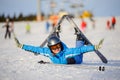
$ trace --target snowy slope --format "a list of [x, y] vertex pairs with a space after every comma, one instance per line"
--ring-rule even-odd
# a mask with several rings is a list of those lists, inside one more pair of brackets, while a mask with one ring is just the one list
[[[1, 28], [4, 23], [0, 23], [0, 80], [53, 80], [51, 79], [58, 80], [119, 80], [120, 78], [119, 73], [120, 75], [120, 35], [119, 37], [120, 31], [120, 17], [117, 17], [117, 22], [115, 30], [107, 30], [106, 27], [106, 20], [111, 18], [107, 17], [105, 18], [95, 18], [96, 22], [96, 28], [94, 29], [92, 29], [92, 25], [90, 21], [86, 19], [87, 23], [88, 21], [88, 26], [86, 31], [85, 34], [90, 40], [93, 44], [97, 44], [98, 43], [100, 39], [105, 38], [105, 40], [101, 49], [100, 50], [105, 56], [108, 60], [109, 61], [108, 64], [105, 64], [101, 62], [97, 55], [93, 52], [88, 53], [84, 54], [84, 60], [83, 64], [79, 65], [57, 65], [50, 63], [52, 64], [38, 64], [37, 62], [41, 60], [43, 60], [49, 62], [51, 61], [47, 58], [43, 56], [37, 55], [39, 56], [36, 56], [30, 52], [27, 52], [16, 47], [13, 37], [13, 35], [11, 39], [4, 39], [5, 28]], [[15, 22], [14, 25], [16, 34], [21, 43], [28, 44], [32, 45], [39, 46], [42, 42], [48, 35], [49, 34], [45, 32], [45, 22], [30, 22], [31, 28], [31, 33], [29, 34], [27, 34], [25, 30], [25, 25], [28, 23], [26, 22]], [[73, 29], [67, 21], [64, 21], [62, 25], [61, 41], [62, 39], [68, 46], [69, 47], [74, 47], [75, 45], [75, 37]], [[99, 71], [98, 68], [99, 66], [103, 66], [105, 67], [105, 71]], [[78, 19], [74, 19], [78, 26], [80, 25], [80, 20]]]

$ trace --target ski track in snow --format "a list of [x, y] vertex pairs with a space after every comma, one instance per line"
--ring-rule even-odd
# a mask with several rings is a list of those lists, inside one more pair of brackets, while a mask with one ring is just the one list
[[[38, 61], [43, 60], [47, 62], [51, 62], [50, 61], [49, 59], [45, 57], [40, 55], [36, 56], [30, 52], [27, 52], [16, 47], [16, 45], [12, 35], [11, 39], [4, 39], [5, 29], [6, 28], [2, 28], [2, 27], [4, 23], [0, 23], [0, 80], [54, 80], [103, 80], [119, 80], [120, 78], [119, 73], [120, 75], [120, 53], [119, 55], [120, 49], [120, 35], [119, 37], [120, 31], [120, 17], [117, 17], [117, 23], [115, 27], [115, 30], [107, 30], [106, 27], [106, 20], [111, 18], [110, 17], [107, 17], [103, 18], [95, 18], [96, 22], [96, 28], [92, 30], [92, 25], [90, 21], [86, 19], [88, 23], [87, 29], [85, 33], [85, 34], [90, 40], [93, 44], [97, 44], [98, 43], [100, 39], [104, 38], [105, 39], [102, 47], [99, 51], [104, 54], [104, 55], [108, 60], [108, 64], [105, 64], [101, 62], [97, 55], [93, 52], [91, 52], [84, 54], [84, 61], [82, 64], [78, 65], [69, 65], [51, 64], [53, 63], [47, 64], [39, 64]], [[17, 36], [17, 37], [21, 43], [39, 46], [49, 34], [45, 32], [45, 21], [41, 22], [29, 22], [31, 26], [31, 32], [30, 34], [26, 33], [25, 28], [25, 24], [26, 26], [27, 22], [15, 22], [14, 25], [15, 29], [14, 30]], [[74, 47], [75, 45], [75, 38], [74, 31], [71, 26], [67, 21], [64, 21], [62, 25], [62, 33], [60, 33], [61, 37], [61, 40], [65, 42], [68, 46], [69, 47]], [[103, 66], [105, 67], [105, 71], [99, 71], [99, 66]], [[74, 19], [77, 25], [79, 26], [80, 19]]]

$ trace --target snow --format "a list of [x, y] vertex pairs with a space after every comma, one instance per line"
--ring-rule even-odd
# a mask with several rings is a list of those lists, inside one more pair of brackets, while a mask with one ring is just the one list
[[[53, 63], [47, 64], [39, 64], [38, 61], [43, 60], [49, 62], [51, 61], [49, 59], [45, 57], [40, 55], [36, 56], [30, 52], [27, 52], [21, 49], [17, 48], [12, 35], [11, 40], [10, 38], [4, 39], [5, 29], [6, 28], [2, 28], [2, 27], [4, 23], [0, 23], [0, 80], [54, 80], [81, 80], [119, 80], [120, 78], [119, 73], [120, 75], [120, 53], [119, 55], [120, 49], [120, 36], [119, 38], [120, 30], [120, 18], [118, 15], [117, 19], [117, 23], [115, 27], [115, 30], [107, 30], [106, 27], [106, 20], [110, 19], [110, 17], [99, 18], [95, 18], [96, 22], [96, 28], [92, 30], [92, 25], [90, 21], [86, 19], [86, 20], [88, 24], [85, 34], [90, 40], [93, 44], [97, 44], [98, 43], [100, 39], [104, 38], [105, 39], [102, 47], [99, 51], [103, 53], [104, 55], [108, 60], [108, 64], [106, 64], [102, 63], [100, 59], [98, 57], [94, 52], [91, 52], [84, 54], [84, 61], [82, 64], [78, 65], [69, 65], [51, 64]], [[14, 30], [17, 36], [17, 37], [21, 43], [39, 46], [49, 34], [45, 32], [45, 21], [41, 22], [36, 22], [32, 21], [34, 22], [29, 22], [31, 26], [31, 33], [26, 33], [25, 28], [27, 22], [15, 22], [14, 25], [15, 29]], [[71, 26], [67, 21], [63, 21], [62, 27], [61, 40], [66, 43], [69, 47], [74, 47], [75, 45], [75, 38], [74, 31]], [[105, 67], [105, 71], [99, 71], [99, 66], [103, 66]], [[80, 19], [74, 19], [78, 26], [80, 25]]]

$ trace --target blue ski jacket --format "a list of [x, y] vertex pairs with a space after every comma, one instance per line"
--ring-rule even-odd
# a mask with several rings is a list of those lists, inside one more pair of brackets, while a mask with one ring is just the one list
[[25, 45], [25, 43], [22, 48], [23, 49], [27, 51], [28, 51], [38, 54], [45, 56], [50, 58], [51, 61], [56, 64], [68, 64], [68, 60], [69, 58], [70, 60], [69, 61], [73, 61], [73, 59], [74, 59], [75, 63], [74, 61], [74, 64], [78, 64], [82, 63], [78, 61], [78, 62], [80, 63], [76, 63], [77, 61], [78, 60], [80, 59], [79, 58], [83, 58], [81, 57], [80, 56], [77, 60], [76, 58], [75, 60], [74, 57], [75, 57], [82, 54], [88, 52], [96, 50], [95, 49], [95, 47], [91, 45], [87, 46], [78, 47], [74, 48], [69, 48], [63, 43], [62, 42], [63, 48], [63, 50], [56, 54], [57, 55], [52, 54], [51, 50], [47, 47], [37, 47], [29, 45]]

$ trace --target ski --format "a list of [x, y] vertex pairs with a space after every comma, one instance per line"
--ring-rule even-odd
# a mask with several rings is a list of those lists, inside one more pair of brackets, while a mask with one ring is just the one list
[[58, 23], [48, 36], [41, 44], [40, 47], [46, 46], [45, 45], [47, 42], [47, 40], [50, 36], [55, 35], [59, 37], [60, 30], [61, 24], [67, 15], [64, 15], [59, 21]]
[[[73, 20], [71, 16], [67, 15], [69, 16], [66, 16], [66, 18], [68, 21], [74, 28], [77, 32], [76, 34], [81, 35], [79, 36], [83, 36], [81, 37], [90, 44], [93, 45], [86, 37], [78, 27]], [[108, 62], [106, 58], [100, 51], [96, 50], [95, 51], [95, 52], [99, 57], [103, 63], [107, 63]]]

